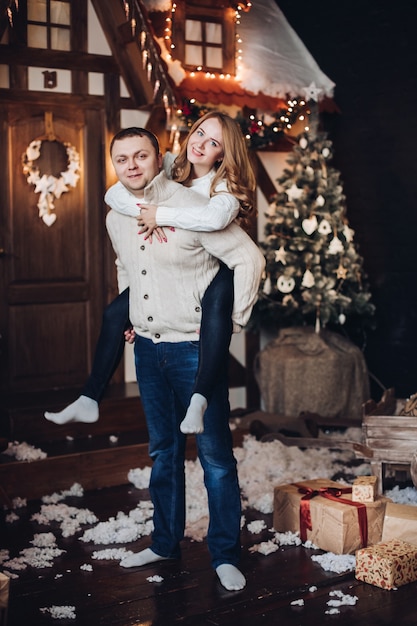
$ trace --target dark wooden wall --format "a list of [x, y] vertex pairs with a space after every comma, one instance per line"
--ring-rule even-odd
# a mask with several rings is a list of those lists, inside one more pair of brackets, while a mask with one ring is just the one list
[[[387, 0], [298, 2], [291, 0], [277, 0], [277, 4], [325, 73], [336, 83], [335, 98], [341, 114], [326, 115], [322, 123], [334, 145], [335, 154], [333, 165], [340, 171], [346, 197], [349, 223], [355, 231], [355, 240], [363, 257], [377, 311], [376, 315], [377, 329], [367, 335], [365, 354], [371, 373], [386, 387], [394, 386], [399, 398], [417, 392], [417, 130], [417, 39], [415, 33], [417, 21], [417, 4], [401, 0], [397, 4]], [[378, 397], [381, 393], [381, 386], [372, 381], [372, 395]]]

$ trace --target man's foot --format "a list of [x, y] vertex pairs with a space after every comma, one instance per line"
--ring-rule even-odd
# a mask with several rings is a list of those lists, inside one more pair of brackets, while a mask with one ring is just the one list
[[82, 394], [78, 399], [61, 411], [56, 413], [46, 412], [44, 413], [44, 417], [49, 421], [53, 422], [59, 425], [66, 424], [72, 422], [93, 423], [97, 421], [99, 417], [99, 407], [96, 401]]
[[148, 564], [164, 560], [167, 560], [167, 558], [158, 555], [149, 548], [148, 548], [136, 553], [128, 556], [123, 559], [120, 563], [121, 566], [126, 568], [142, 566]]
[[207, 408], [207, 399], [202, 395], [198, 393], [192, 394], [191, 400], [184, 419], [180, 425], [180, 431], [186, 434], [199, 434], [203, 432], [204, 428], [204, 414]]
[[242, 573], [234, 566], [230, 564], [222, 564], [216, 568], [216, 572], [219, 578], [222, 585], [229, 591], [235, 591], [243, 589], [246, 585], [246, 580]]

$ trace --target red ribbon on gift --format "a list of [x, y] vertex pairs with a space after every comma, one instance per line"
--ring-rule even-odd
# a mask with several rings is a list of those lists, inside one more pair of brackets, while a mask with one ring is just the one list
[[304, 494], [301, 499], [300, 506], [300, 538], [304, 543], [307, 539], [307, 530], [312, 530], [312, 525], [310, 507], [310, 500], [319, 495], [328, 499], [352, 506], [357, 507], [359, 528], [362, 547], [366, 547], [368, 542], [368, 524], [366, 508], [365, 504], [341, 498], [342, 494], [352, 493], [352, 488], [322, 487], [318, 489], [313, 489], [304, 485], [295, 483], [295, 486], [298, 487], [299, 492]]

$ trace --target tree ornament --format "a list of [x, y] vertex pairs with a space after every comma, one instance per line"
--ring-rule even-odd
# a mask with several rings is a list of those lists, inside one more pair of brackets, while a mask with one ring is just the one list
[[306, 138], [302, 136], [299, 142], [300, 147], [304, 150], [305, 150], [308, 145], [308, 142]]
[[272, 290], [272, 286], [270, 277], [268, 276], [265, 280], [263, 287], [263, 292], [264, 294], [268, 295], [270, 294]]
[[318, 227], [318, 232], [322, 235], [327, 235], [331, 233], [332, 232], [332, 228], [330, 224], [327, 219], [322, 219]]
[[316, 205], [320, 207], [324, 206], [325, 202], [325, 199], [321, 194], [317, 196], [316, 201]]
[[312, 217], [306, 218], [302, 221], [302, 227], [304, 231], [308, 235], [310, 235], [317, 229], [318, 223], [317, 219], [315, 215], [310, 216]]
[[281, 245], [279, 249], [275, 253], [275, 260], [276, 262], [280, 262], [284, 265], [286, 265], [286, 253], [285, 249], [283, 245]]
[[295, 183], [293, 183], [290, 188], [286, 189], [285, 191], [290, 201], [292, 201], [298, 199], [303, 195], [304, 191], [298, 187]]
[[347, 243], [349, 243], [353, 240], [354, 234], [354, 230], [350, 228], [349, 227], [346, 223], [342, 231], [344, 235]]
[[293, 290], [295, 286], [295, 280], [291, 277], [287, 277], [283, 275], [280, 275], [277, 281], [277, 286], [278, 290], [282, 293], [291, 293]]
[[328, 158], [330, 155], [330, 150], [326, 147], [324, 147], [322, 151], [322, 154], [324, 158]]
[[315, 333], [318, 334], [319, 334], [321, 329], [320, 310], [318, 309], [316, 314], [315, 329]]
[[310, 269], [307, 269], [304, 274], [302, 281], [302, 286], [308, 288], [310, 288], [314, 286], [315, 282], [315, 280], [313, 275]]
[[344, 251], [343, 245], [336, 235], [330, 242], [328, 250], [329, 254], [335, 255], [340, 253]]
[[337, 278], [343, 280], [345, 280], [347, 276], [348, 270], [340, 263], [336, 271]]
[[346, 321], [346, 317], [344, 313], [340, 313], [338, 317], [339, 323], [342, 325], [344, 325]]

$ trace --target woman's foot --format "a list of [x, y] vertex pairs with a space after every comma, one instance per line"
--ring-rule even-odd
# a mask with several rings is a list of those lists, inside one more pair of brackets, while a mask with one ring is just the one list
[[235, 591], [243, 589], [246, 585], [246, 580], [242, 573], [234, 566], [230, 564], [222, 564], [216, 568], [216, 572], [219, 578], [222, 585], [229, 591]]
[[158, 555], [149, 548], [148, 548], [136, 553], [128, 556], [123, 559], [120, 563], [121, 567], [127, 567], [125, 568], [142, 566], [148, 564], [164, 560], [167, 560], [167, 558]]
[[202, 395], [198, 393], [192, 394], [191, 400], [184, 419], [180, 425], [180, 431], [186, 434], [199, 434], [203, 432], [204, 428], [204, 414], [207, 408], [207, 399]]
[[44, 417], [49, 421], [53, 422], [59, 425], [66, 424], [72, 422], [93, 423], [97, 421], [99, 417], [99, 407], [96, 401], [82, 394], [78, 399], [61, 411], [56, 413], [46, 412], [44, 413]]

